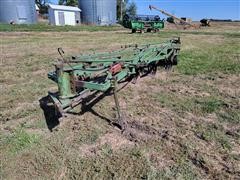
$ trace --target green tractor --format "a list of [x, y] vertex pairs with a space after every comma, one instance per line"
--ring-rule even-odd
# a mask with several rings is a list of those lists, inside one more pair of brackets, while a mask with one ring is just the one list
[[141, 32], [139, 33], [150, 32], [158, 32], [159, 30], [164, 28], [164, 20], [161, 20], [159, 16], [136, 16], [132, 17], [128, 15], [125, 15], [123, 19], [123, 26], [132, 30], [132, 33]]

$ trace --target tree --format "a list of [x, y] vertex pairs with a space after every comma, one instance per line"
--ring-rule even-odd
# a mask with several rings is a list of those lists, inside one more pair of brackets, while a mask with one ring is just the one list
[[65, 1], [63, 0], [59, 0], [58, 4], [60, 5], [64, 5]]
[[129, 2], [129, 0], [117, 0], [117, 19], [120, 20], [121, 20], [121, 19], [125, 14], [129, 14], [130, 15], [135, 16], [137, 11], [137, 6], [135, 2]]
[[128, 6], [126, 10], [126, 14], [130, 15], [131, 16], [136, 16], [137, 10], [137, 6], [135, 2], [131, 2]]
[[46, 14], [48, 12], [48, 8], [47, 5], [48, 1], [46, 0], [35, 0], [36, 5], [39, 7], [39, 13], [42, 14]]
[[78, 6], [78, 0], [59, 0], [59, 5], [73, 6]]
[[130, 0], [117, 0], [117, 19], [120, 20], [121, 20], [122, 17], [120, 16], [124, 16], [125, 13], [126, 15], [126, 6], [129, 1]]
[[121, 4], [122, 0], [117, 0], [117, 19], [120, 20], [121, 16]]

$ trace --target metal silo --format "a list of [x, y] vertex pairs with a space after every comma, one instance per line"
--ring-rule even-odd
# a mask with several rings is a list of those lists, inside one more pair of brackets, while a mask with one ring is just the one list
[[82, 11], [81, 16], [82, 14], [82, 22], [88, 24], [104, 25], [108, 25], [115, 24], [116, 22], [116, 16], [117, 0], [79, 0], [79, 7]]
[[35, 1], [33, 0], [0, 0], [0, 22], [3, 23], [9, 23], [24, 24], [28, 24], [35, 23], [36, 21], [36, 12]]

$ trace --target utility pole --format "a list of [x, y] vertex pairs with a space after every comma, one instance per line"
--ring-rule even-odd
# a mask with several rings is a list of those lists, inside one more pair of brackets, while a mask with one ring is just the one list
[[124, 0], [121, 0], [121, 4], [120, 5], [121, 11], [120, 20], [123, 21], [123, 6]]

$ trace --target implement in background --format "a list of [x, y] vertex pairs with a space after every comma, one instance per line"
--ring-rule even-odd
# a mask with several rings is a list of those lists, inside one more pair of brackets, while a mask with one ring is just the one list
[[143, 15], [133, 16], [125, 15], [123, 19], [123, 26], [132, 30], [132, 33], [141, 32], [139, 33], [150, 32], [158, 32], [159, 30], [164, 28], [164, 21], [159, 18], [161, 17], [157, 16]]
[[58, 111], [62, 114], [71, 110], [82, 102], [87, 103], [91, 101], [97, 96], [97, 93], [113, 90], [115, 104], [117, 111], [118, 126], [123, 127], [122, 119], [120, 111], [120, 108], [117, 96], [117, 88], [119, 83], [126, 82], [131, 82], [136, 83], [137, 78], [145, 76], [149, 74], [155, 74], [159, 65], [169, 69], [173, 65], [177, 65], [177, 59], [180, 49], [180, 38], [174, 38], [164, 43], [158, 44], [152, 44], [140, 46], [135, 45], [126, 47], [124, 49], [107, 53], [102, 53], [87, 55], [82, 55], [66, 58], [63, 56], [64, 52], [61, 48], [58, 49], [59, 53], [62, 57], [55, 65], [55, 71], [48, 73], [48, 77], [58, 84], [58, 93], [48, 93], [51, 99]]
[[209, 19], [202, 19], [200, 20], [201, 26], [206, 27], [210, 27], [211, 25], [211, 20]]
[[176, 21], [180, 22], [179, 23], [179, 25], [183, 25], [184, 27], [184, 29], [191, 27], [197, 29], [195, 28], [200, 28], [195, 25], [190, 23], [189, 23], [184, 20], [173, 15], [154, 6], [150, 5], [149, 4], [149, 9], [151, 10], [153, 9], [160, 12], [165, 15], [168, 16], [167, 22], [168, 20], [168, 22], [176, 24], [175, 20]]

